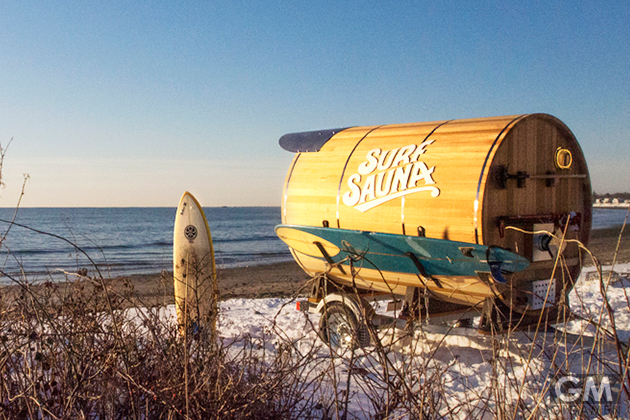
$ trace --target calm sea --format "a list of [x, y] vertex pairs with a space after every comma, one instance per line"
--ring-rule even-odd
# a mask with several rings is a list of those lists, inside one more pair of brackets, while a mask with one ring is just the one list
[[[172, 233], [176, 208], [24, 208], [19, 210], [15, 221], [20, 224], [67, 239], [84, 251], [97, 263], [104, 276], [158, 273], [172, 268]], [[265, 264], [292, 260], [287, 247], [274, 233], [274, 227], [280, 223], [280, 207], [275, 207], [204, 208], [211, 229], [217, 262], [220, 268]], [[94, 272], [88, 259], [64, 240], [13, 225], [7, 234], [0, 251], [2, 272], [16, 276], [23, 269], [32, 280], [42, 280], [52, 274], [54, 278], [61, 279], [64, 271], [73, 273], [82, 267]], [[594, 209], [593, 229], [620, 226], [628, 212], [624, 209]], [[14, 209], [0, 208], [0, 220], [12, 220]], [[0, 235], [4, 235], [10, 225], [0, 222]], [[7, 276], [0, 276], [0, 283], [10, 282]]]
[[[158, 273], [172, 268], [173, 225], [177, 208], [24, 208], [19, 210], [15, 222], [35, 229], [62, 237], [75, 244], [95, 261], [104, 276]], [[274, 233], [274, 227], [280, 223], [280, 207], [275, 207], [204, 208], [212, 234], [217, 263], [220, 268], [273, 263], [292, 260], [287, 247]], [[89, 260], [66, 241], [13, 225], [4, 239], [0, 253], [4, 273], [15, 275], [23, 268], [29, 277], [42, 280], [52, 273], [57, 280], [63, 277], [63, 271], [76, 272], [80, 267], [95, 272]], [[12, 220], [14, 209], [0, 209], [0, 220]], [[0, 235], [7, 231], [8, 224], [0, 222]], [[10, 282], [6, 276], [1, 276], [0, 283]]]

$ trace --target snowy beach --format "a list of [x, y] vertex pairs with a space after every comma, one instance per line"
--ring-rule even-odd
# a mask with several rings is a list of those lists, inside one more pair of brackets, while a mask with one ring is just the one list
[[[411, 376], [418, 375], [411, 385], [418, 392], [427, 392], [425, 384], [441, 394], [434, 401], [439, 413], [447, 418], [495, 418], [502, 414], [511, 419], [511, 413], [500, 413], [508, 406], [519, 416], [536, 411], [535, 418], [546, 413], [552, 418], [574, 418], [572, 404], [560, 404], [555, 398], [559, 378], [582, 378], [586, 373], [614, 378], [618, 362], [614, 343], [602, 339], [590, 322], [596, 322], [610, 331], [611, 323], [603, 305], [599, 279], [593, 267], [586, 267], [569, 297], [572, 312], [585, 318], [559, 325], [554, 333], [519, 333], [495, 337], [475, 335], [463, 337], [455, 331], [445, 334], [435, 333], [430, 325], [419, 325], [412, 340], [387, 346], [383, 352], [368, 348], [338, 357], [331, 355], [330, 350], [318, 339], [317, 330], [320, 315], [297, 312], [294, 299], [277, 297], [260, 299], [234, 298], [220, 302], [219, 336], [235, 352], [254, 343], [260, 355], [270, 359], [290, 347], [293, 355], [305, 354], [312, 359], [312, 377], [334, 365], [339, 377], [320, 380], [309, 391], [330, 405], [321, 412], [335, 412], [343, 396], [347, 396], [349, 418], [370, 419], [379, 411], [374, 398], [385, 398], [388, 391], [383, 375], [383, 355], [391, 367]], [[617, 336], [627, 345], [630, 335], [630, 305], [626, 290], [630, 285], [630, 262], [614, 266], [614, 275], [607, 287], [607, 297], [614, 313]], [[594, 411], [605, 418], [624, 418], [628, 413], [627, 399], [621, 390], [621, 399]], [[163, 313], [164, 320], [176, 321], [174, 305], [169, 305]], [[382, 333], [383, 343], [395, 341], [399, 336], [391, 331]], [[389, 413], [392, 418], [410, 418], [403, 408]], [[613, 399], [620, 396], [619, 383], [615, 382], [610, 392]], [[603, 267], [605, 280], [611, 273], [609, 266]], [[385, 305], [377, 303], [375, 307], [379, 312], [385, 311]]]
[[[580, 317], [558, 326], [556, 330], [488, 336], [435, 329], [433, 325], [420, 324], [411, 337], [389, 330], [380, 332], [384, 347], [374, 346], [337, 356], [318, 337], [319, 315], [295, 311], [295, 298], [309, 279], [294, 262], [219, 269], [221, 299], [218, 332], [230, 363], [236, 363], [237, 369], [255, 369], [285, 384], [294, 393], [287, 400], [300, 403], [289, 410], [288, 418], [300, 418], [300, 407], [306, 407], [312, 418], [345, 418], [417, 418], [420, 409], [430, 417], [459, 419], [524, 418], [628, 418], [628, 397], [620, 387], [627, 377], [624, 365], [630, 333], [630, 302], [626, 290], [630, 284], [630, 243], [623, 237], [618, 248], [619, 228], [593, 230], [589, 247], [599, 260], [608, 264], [616, 257], [617, 265], [603, 265], [608, 312], [601, 291], [601, 283], [593, 265], [586, 265], [569, 297], [572, 312]], [[127, 309], [121, 319], [125, 330], [114, 333], [87, 335], [86, 339], [123, 336], [106, 345], [81, 342], [75, 345], [88, 352], [85, 356], [68, 343], [67, 333], [59, 335], [61, 342], [32, 332], [33, 321], [19, 317], [17, 326], [5, 324], [5, 336], [14, 337], [19, 348], [23, 336], [33, 343], [25, 355], [37, 362], [48, 357], [88, 360], [95, 363], [96, 390], [119, 383], [102, 376], [100, 363], [114, 357], [124, 364], [127, 354], [112, 350], [123, 340], [136, 351], [158, 364], [139, 363], [137, 376], [123, 376], [138, 393], [165, 400], [151, 406], [158, 412], [183, 404], [181, 375], [188, 359], [169, 343], [177, 343], [177, 329], [170, 272], [156, 275], [135, 275], [104, 280], [112, 304], [118, 309]], [[27, 296], [54, 296], [48, 302], [76, 315], [56, 321], [69, 331], [107, 325], [108, 307], [91, 299], [102, 291], [98, 282], [88, 280], [68, 283], [45, 283], [29, 289]], [[598, 404], [574, 404], [571, 393], [557, 397], [567, 383], [576, 385], [567, 391], [591, 390], [588, 395], [599, 397]], [[3, 287], [4, 302], [30, 302], [18, 286]], [[150, 381], [149, 373], [168, 379], [159, 391], [143, 388], [135, 382]], [[38, 381], [37, 371], [52, 378], [49, 365], [41, 364], [40, 370], [22, 373]], [[11, 369], [22, 369], [20, 350], [12, 353]], [[97, 305], [103, 319], [95, 324], [88, 305]], [[168, 351], [175, 359], [176, 367], [168, 368], [161, 356]], [[374, 304], [377, 312], [386, 312], [382, 301]], [[118, 402], [118, 394], [126, 385], [107, 398]], [[48, 307], [33, 306], [34, 311], [46, 311]], [[136, 331], [125, 323], [130, 321], [140, 328]], [[132, 375], [123, 369], [119, 367], [118, 375]], [[153, 318], [148, 314], [159, 314], [159, 322]], [[147, 335], [146, 325], [150, 330], [159, 334]], [[25, 332], [15, 332], [23, 323]], [[154, 346], [161, 351], [148, 352]]]

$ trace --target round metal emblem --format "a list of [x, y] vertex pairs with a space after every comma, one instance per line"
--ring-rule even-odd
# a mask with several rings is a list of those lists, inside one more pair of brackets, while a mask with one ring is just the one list
[[196, 227], [192, 225], [187, 225], [184, 231], [184, 233], [185, 237], [189, 240], [194, 240], [197, 236], [198, 232]]
[[573, 160], [570, 150], [560, 147], [556, 150], [555, 159], [555, 164], [558, 169], [568, 169], [571, 167]]

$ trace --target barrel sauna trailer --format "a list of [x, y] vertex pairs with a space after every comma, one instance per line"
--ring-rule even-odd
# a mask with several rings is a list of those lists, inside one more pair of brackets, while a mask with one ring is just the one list
[[[437, 313], [453, 313], [464, 310], [481, 315], [480, 329], [518, 327], [541, 323], [557, 323], [566, 308], [566, 298], [583, 265], [583, 256], [576, 240], [585, 245], [589, 238], [592, 215], [590, 178], [582, 150], [569, 128], [555, 117], [545, 114], [523, 115], [349, 128], [289, 134], [280, 138], [280, 146], [295, 154], [284, 184], [282, 204], [282, 224], [276, 228], [277, 235], [288, 244], [295, 260], [309, 275], [325, 274], [324, 278], [339, 288], [357, 291], [363, 296], [382, 294], [393, 296], [404, 302], [407, 313], [411, 310], [420, 317]], [[312, 305], [325, 299], [331, 288], [321, 284], [313, 288]], [[354, 310], [355, 319], [362, 313]]]

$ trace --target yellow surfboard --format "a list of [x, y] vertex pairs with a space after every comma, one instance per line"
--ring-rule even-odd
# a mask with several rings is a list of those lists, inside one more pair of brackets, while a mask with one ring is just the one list
[[188, 332], [206, 331], [213, 335], [216, 329], [218, 294], [218, 289], [214, 251], [209, 226], [201, 206], [191, 193], [185, 192], [180, 201], [175, 218], [173, 248], [173, 264], [174, 292], [178, 322], [183, 333]]

